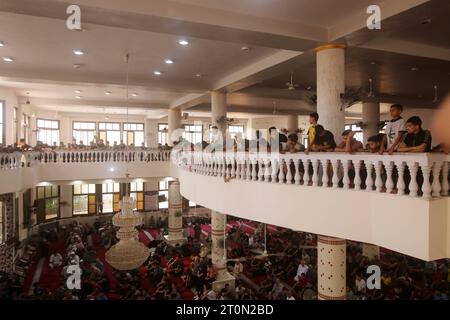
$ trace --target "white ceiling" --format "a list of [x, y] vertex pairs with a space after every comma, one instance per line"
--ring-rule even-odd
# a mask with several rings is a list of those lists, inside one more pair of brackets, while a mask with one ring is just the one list
[[291, 22], [298, 22], [309, 25], [327, 28], [332, 27], [340, 23], [351, 14], [355, 13], [366, 12], [368, 6], [372, 4], [379, 4], [383, 0], [341, 0], [337, 1], [321, 0], [225, 0], [170, 0], [174, 2], [189, 4], [203, 7], [217, 9], [237, 13], [277, 20], [287, 20]]
[[[130, 93], [137, 92], [139, 97], [130, 99], [130, 106], [136, 114], [156, 118], [166, 115], [168, 107], [195, 107], [191, 112], [205, 113], [209, 107], [204, 100], [210, 90], [225, 89], [234, 94], [229, 109], [236, 114], [251, 116], [272, 113], [274, 100], [283, 112], [308, 112], [310, 107], [303, 104], [298, 93], [286, 92], [285, 85], [291, 70], [296, 70], [295, 81], [305, 88], [311, 86], [314, 92], [315, 72], [315, 59], [311, 49], [343, 30], [350, 30], [340, 41], [348, 41], [349, 46], [360, 46], [384, 35], [408, 29], [412, 22], [390, 14], [411, 8], [427, 1], [423, 0], [162, 0], [77, 0], [81, 7], [84, 32], [70, 31], [65, 28], [65, 8], [70, 0], [0, 0], [0, 40], [7, 45], [0, 48], [0, 57], [13, 56], [16, 62], [9, 64], [0, 61], [0, 86], [12, 87], [24, 102], [29, 95], [32, 105], [52, 110], [58, 108], [64, 112], [102, 113], [106, 110], [122, 113], [125, 103], [125, 53], [130, 53]], [[386, 54], [386, 50], [366, 50], [372, 53], [360, 55], [367, 60], [362, 64], [355, 63], [351, 54], [347, 64], [354, 66], [347, 78], [358, 84], [365, 82], [369, 76], [375, 78], [381, 96], [391, 83], [414, 92], [419, 91], [398, 75], [403, 74], [397, 70], [407, 62], [406, 75], [410, 74], [410, 66], [420, 65], [420, 71], [433, 76], [420, 77], [427, 86], [438, 72], [429, 65], [438, 66], [442, 73], [448, 66], [438, 63], [419, 65], [416, 53], [407, 58], [396, 53]], [[383, 8], [382, 14], [389, 16], [381, 31], [368, 33], [365, 27], [366, 9], [369, 4], [380, 4]], [[429, 10], [431, 1], [421, 9], [410, 11], [409, 16], [417, 24], [417, 17], [438, 12]], [[449, 26], [442, 17], [429, 33], [437, 34], [440, 28]], [[449, 47], [444, 37], [435, 35], [432, 42], [444, 48]], [[427, 39], [427, 32], [421, 31], [420, 40], [409, 34], [408, 42]], [[370, 61], [376, 61], [380, 74], [372, 75]], [[83, 49], [87, 53], [80, 58], [71, 52], [75, 49]], [[182, 38], [190, 40], [190, 46], [181, 47], [177, 41]], [[450, 83], [442, 76], [439, 83], [444, 90]], [[75, 90], [81, 90], [82, 100], [75, 99]], [[175, 61], [173, 65], [164, 64], [166, 57]], [[162, 71], [163, 75], [159, 77], [153, 75], [154, 70]], [[241, 50], [242, 45], [250, 47], [248, 53]], [[74, 69], [72, 64], [81, 64], [82, 68]], [[355, 107], [352, 113], [360, 113], [360, 108]], [[106, 96], [104, 91], [111, 91], [112, 95]], [[441, 15], [445, 17], [446, 10], [442, 9]], [[194, 74], [203, 74], [200, 79]]]

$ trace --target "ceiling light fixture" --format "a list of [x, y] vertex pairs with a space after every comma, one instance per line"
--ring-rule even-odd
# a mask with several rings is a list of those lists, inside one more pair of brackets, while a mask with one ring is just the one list
[[416, 67], [412, 67], [411, 70], [411, 71], [415, 71], [414, 72], [419, 70], [420, 69]]
[[5, 46], [4, 42], [0, 41], [0, 47], [4, 47]]
[[308, 91], [312, 89], [312, 86], [308, 86], [306, 89], [307, 91], [308, 89]]
[[244, 47], [241, 47], [241, 50], [245, 52], [249, 52], [250, 50], [250, 48], [246, 46], [242, 46]]
[[76, 98], [77, 99], [82, 99], [82, 96], [77, 95]]
[[75, 69], [79, 69], [84, 65], [80, 64], [73, 64], [73, 68]]
[[165, 59], [164, 63], [165, 62], [167, 64], [172, 64], [175, 62], [173, 60], [169, 59]]
[[4, 57], [3, 60], [5, 62], [10, 63], [14, 61], [14, 58], [8, 57]]
[[72, 51], [74, 52], [73, 53], [76, 55], [81, 56], [85, 54], [83, 50], [77, 49]]
[[136, 93], [132, 93], [132, 97], [137, 97], [139, 95]]
[[187, 40], [183, 39], [181, 40], [179, 40], [178, 43], [183, 46], [185, 46], [189, 45], [189, 42]]
[[81, 94], [83, 92], [80, 90], [75, 90], [76, 95], [77, 94]]
[[158, 76], [162, 74], [162, 72], [160, 71], [154, 71], [153, 74]]
[[376, 65], [377, 63], [373, 61], [369, 63], [372, 65]]
[[106, 95], [110, 95], [113, 94], [109, 91], [106, 91], [105, 94]]
[[199, 73], [194, 75], [196, 76], [194, 77], [198, 78], [202, 78], [203, 76], [203, 75]]
[[424, 25], [430, 24], [432, 20], [428, 18], [429, 19], [425, 19], [421, 21], [421, 24]]

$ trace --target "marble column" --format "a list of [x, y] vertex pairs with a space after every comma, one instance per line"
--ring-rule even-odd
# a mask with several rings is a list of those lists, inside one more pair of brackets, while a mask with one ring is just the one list
[[212, 126], [216, 126], [221, 133], [222, 133], [224, 137], [227, 129], [227, 124], [224, 122], [220, 122], [219, 119], [226, 118], [227, 114], [227, 100], [226, 93], [221, 92], [217, 91], [213, 91], [211, 94], [211, 118]]
[[295, 133], [295, 132], [299, 127], [298, 116], [296, 115], [288, 115], [287, 120], [287, 128], [290, 134], [291, 133]]
[[215, 211], [211, 211], [211, 222], [212, 230], [211, 237], [212, 235], [211, 256], [212, 262], [217, 271], [217, 276], [216, 281], [213, 282], [213, 289], [217, 292], [219, 291], [228, 283], [231, 289], [234, 290], [235, 286], [235, 279], [227, 270], [226, 261], [227, 263], [226, 252], [225, 233], [226, 219], [226, 215], [219, 213]]
[[363, 130], [363, 135], [364, 145], [366, 144], [369, 137], [376, 135], [379, 133], [378, 125], [380, 120], [380, 102], [364, 102], [362, 109], [362, 120], [366, 127]]
[[182, 197], [180, 191], [180, 184], [178, 180], [169, 182], [169, 191], [168, 189], [169, 196], [168, 203], [169, 201], [169, 206], [168, 229], [169, 233], [166, 239], [169, 243], [174, 245], [177, 244], [182, 243], [187, 240], [183, 236], [182, 213]]
[[178, 141], [180, 135], [182, 134], [175, 134], [176, 130], [181, 128], [181, 111], [177, 109], [169, 109], [168, 116], [168, 144], [169, 146], [173, 146], [173, 141]]
[[323, 236], [318, 235], [318, 242], [317, 246], [318, 256], [318, 300], [346, 300], [346, 240]]
[[331, 45], [326, 45], [316, 48], [317, 60], [317, 111], [319, 115], [319, 122], [327, 130], [331, 131], [339, 142], [341, 134], [344, 130], [345, 122], [345, 110], [341, 100], [341, 94], [345, 93], [345, 46], [333, 44]]
[[362, 254], [363, 256], [368, 258], [370, 260], [368, 261], [377, 260], [380, 258], [380, 248], [379, 246], [363, 243], [362, 246]]

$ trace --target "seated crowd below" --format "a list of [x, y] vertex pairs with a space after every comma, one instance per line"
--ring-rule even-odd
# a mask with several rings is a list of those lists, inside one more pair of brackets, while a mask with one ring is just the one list
[[[153, 253], [143, 265], [136, 270], [124, 271], [113, 270], [105, 260], [105, 250], [117, 242], [111, 221], [96, 222], [92, 226], [75, 222], [69, 225], [60, 226], [41, 234], [34, 240], [39, 248], [34, 265], [43, 260], [45, 264], [39, 277], [35, 277], [36, 267], [22, 280], [15, 274], [7, 274], [0, 277], [6, 283], [0, 291], [0, 299], [73, 300], [246, 300], [317, 300], [317, 239], [315, 235], [267, 225], [267, 236], [265, 241], [263, 224], [228, 216], [231, 227], [227, 229], [227, 269], [236, 279], [235, 290], [228, 285], [214, 292], [212, 285], [217, 276], [217, 271], [208, 254], [211, 249], [211, 233], [209, 217], [190, 216], [183, 220], [183, 232], [188, 235], [186, 243], [173, 246], [163, 240], [163, 234], [167, 232], [167, 221], [154, 229], [144, 226], [139, 227], [140, 233], [148, 232], [157, 235], [146, 243]], [[450, 265], [447, 260], [426, 262], [383, 249], [379, 257], [375, 257], [371, 260], [363, 255], [361, 243], [347, 241], [347, 300], [410, 300], [421, 299], [448, 300], [450, 277]], [[381, 267], [381, 290], [369, 290], [365, 284], [367, 266], [377, 264]], [[81, 290], [67, 290], [66, 280], [69, 275], [67, 271], [69, 265], [78, 265], [81, 269]], [[263, 247], [267, 250], [267, 254], [262, 254]]]

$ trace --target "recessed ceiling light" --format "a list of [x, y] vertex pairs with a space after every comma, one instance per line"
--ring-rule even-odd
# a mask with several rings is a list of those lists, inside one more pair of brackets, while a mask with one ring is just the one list
[[106, 95], [110, 95], [113, 94], [109, 91], [106, 91], [105, 94]]
[[169, 59], [165, 59], [165, 63], [168, 64], [173, 64], [174, 63], [173, 60]]
[[308, 91], [312, 89], [312, 86], [309, 86], [306, 88]]
[[77, 94], [81, 94], [82, 91], [80, 90], [75, 90], [76, 95]]
[[1, 40], [0, 43], [0, 47], [4, 47], [5, 45]]
[[84, 55], [84, 51], [79, 49], [75, 49], [77, 50], [73, 50], [73, 53], [76, 55], [80, 56]]
[[4, 57], [3, 60], [5, 62], [10, 63], [14, 61], [14, 59], [10, 57]]
[[241, 50], [245, 52], [249, 52], [250, 50], [250, 48], [246, 46], [242, 46], [244, 47], [241, 47]]
[[411, 70], [412, 71], [417, 71], [420, 69], [416, 67], [412, 67]]
[[132, 93], [132, 97], [137, 97], [139, 95], [136, 93]]
[[376, 65], [377, 63], [373, 61], [369, 63], [372, 65]]
[[154, 71], [153, 74], [158, 76], [162, 74], [162, 72], [160, 71]]
[[203, 76], [203, 75], [199, 73], [194, 75], [196, 76], [194, 77], [198, 78], [202, 78]]
[[183, 39], [181, 40], [179, 40], [178, 43], [183, 46], [185, 46], [189, 45], [189, 42], [187, 40]]
[[421, 21], [421, 24], [424, 25], [430, 24], [432, 20], [430, 19], [425, 19]]
[[75, 69], [79, 69], [84, 65], [80, 64], [73, 64], [73, 68]]
[[77, 95], [76, 98], [77, 99], [82, 99], [82, 96]]

